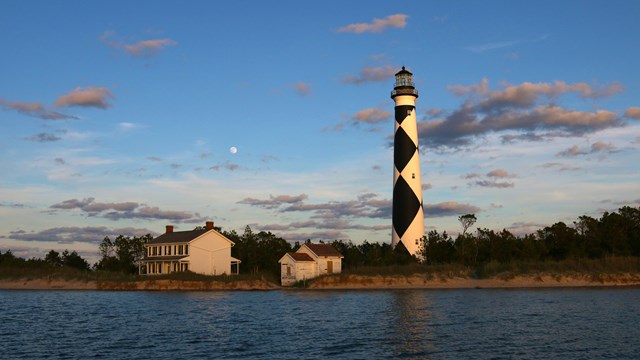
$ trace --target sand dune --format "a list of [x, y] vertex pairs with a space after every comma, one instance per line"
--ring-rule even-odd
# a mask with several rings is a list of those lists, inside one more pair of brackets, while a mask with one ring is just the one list
[[[506, 273], [485, 279], [476, 279], [423, 274], [386, 276], [335, 275], [309, 281], [308, 289], [432, 289], [475, 288], [531, 288], [640, 286], [640, 274], [600, 274], [596, 275], [576, 274], [538, 274], [523, 276], [514, 276]], [[218, 281], [197, 281], [161, 279], [157, 280], [152, 279], [136, 281], [89, 281], [50, 279], [26, 279], [14, 280], [2, 279], [0, 283], [0, 289], [49, 290], [67, 290], [162, 291], [202, 291], [225, 290], [267, 290], [280, 289], [279, 285], [263, 280], [242, 280], [226, 282]]]

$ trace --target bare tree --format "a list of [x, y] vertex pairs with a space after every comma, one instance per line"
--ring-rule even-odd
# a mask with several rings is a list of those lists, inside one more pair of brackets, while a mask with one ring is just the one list
[[476, 214], [468, 214], [464, 215], [460, 215], [458, 219], [463, 229], [463, 233], [461, 234], [465, 235], [467, 230], [476, 223], [477, 219], [475, 215]]

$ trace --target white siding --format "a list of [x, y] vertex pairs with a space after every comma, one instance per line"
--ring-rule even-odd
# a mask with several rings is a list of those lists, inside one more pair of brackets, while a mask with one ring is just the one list
[[208, 275], [214, 275], [231, 274], [231, 243], [219, 234], [213, 231], [211, 231], [190, 242], [189, 247], [189, 270], [193, 272]]

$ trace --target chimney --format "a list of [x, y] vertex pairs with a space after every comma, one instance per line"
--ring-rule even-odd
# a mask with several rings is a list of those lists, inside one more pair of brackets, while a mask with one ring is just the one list
[[166, 233], [173, 233], [174, 227], [173, 225], [166, 225]]
[[212, 221], [206, 221], [205, 229], [210, 230], [214, 228], [214, 222]]

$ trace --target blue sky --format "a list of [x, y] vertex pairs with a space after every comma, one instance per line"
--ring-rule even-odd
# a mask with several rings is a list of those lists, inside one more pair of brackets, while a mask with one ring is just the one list
[[186, 231], [211, 219], [224, 229], [242, 232], [245, 226], [272, 232], [293, 242], [306, 239], [390, 242], [391, 225], [393, 102], [389, 97], [395, 74], [403, 65], [412, 71], [420, 96], [417, 103], [427, 230], [459, 232], [458, 215], [476, 213], [479, 227], [525, 234], [558, 221], [570, 223], [582, 214], [597, 216], [625, 205], [640, 206], [640, 73], [637, 69], [640, 5], [637, 1], [443, 2], [409, 1], [238, 2], [119, 1], [4, 1], [0, 13], [0, 124], [0, 250], [41, 258], [49, 249], [73, 249], [94, 260], [103, 236], [161, 233], [167, 223]]

